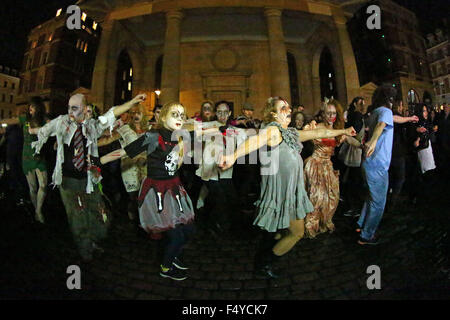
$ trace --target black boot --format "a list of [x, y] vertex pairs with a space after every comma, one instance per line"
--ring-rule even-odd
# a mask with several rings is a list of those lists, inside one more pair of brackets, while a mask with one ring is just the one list
[[281, 277], [280, 274], [275, 272], [273, 268], [274, 261], [275, 262], [279, 257], [277, 256], [273, 253], [271, 248], [267, 250], [261, 252], [255, 256], [255, 269], [258, 273], [266, 278], [269, 278], [276, 279]]

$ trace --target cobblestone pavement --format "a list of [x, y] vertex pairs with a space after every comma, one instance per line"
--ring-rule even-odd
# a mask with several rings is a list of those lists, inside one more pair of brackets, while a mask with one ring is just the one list
[[[275, 280], [267, 280], [256, 275], [253, 266], [253, 259], [259, 235], [255, 230], [243, 229], [218, 241], [200, 228], [194, 239], [185, 249], [184, 260], [190, 266], [189, 279], [179, 282], [161, 278], [158, 274], [158, 258], [160, 242], [151, 239], [123, 216], [115, 219], [109, 237], [103, 245], [106, 252], [87, 265], [79, 261], [67, 224], [64, 211], [55, 194], [51, 195], [53, 207], [46, 206], [47, 222], [44, 226], [34, 223], [27, 213], [9, 205], [7, 199], [2, 202], [2, 217], [0, 250], [4, 251], [2, 257], [0, 281], [0, 299], [241, 299], [284, 299], [446, 299], [450, 298], [449, 259], [449, 233], [450, 219], [447, 200], [426, 204], [422, 207], [405, 207], [395, 213], [385, 215], [379, 230], [383, 243], [374, 247], [362, 247], [356, 244], [356, 236], [353, 230], [354, 219], [345, 217], [339, 212], [335, 216], [336, 231], [331, 234], [321, 234], [314, 240], [302, 239], [292, 251], [278, 260], [275, 266], [285, 277]], [[82, 273], [82, 290], [70, 290], [66, 289], [67, 267], [74, 264], [80, 265]], [[381, 270], [381, 290], [368, 290], [366, 282], [369, 275], [365, 272], [369, 265], [378, 265]]]

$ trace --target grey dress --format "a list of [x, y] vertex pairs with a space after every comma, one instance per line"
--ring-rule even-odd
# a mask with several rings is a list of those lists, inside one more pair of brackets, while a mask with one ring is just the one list
[[260, 154], [261, 164], [261, 190], [259, 198], [255, 204], [257, 208], [257, 215], [254, 224], [270, 232], [288, 228], [291, 220], [297, 220], [305, 218], [306, 214], [315, 211], [308, 197], [304, 186], [303, 163], [300, 153], [303, 146], [299, 140], [297, 131], [293, 128], [284, 129], [277, 123], [271, 123], [267, 126], [277, 126], [280, 130], [283, 140], [277, 147], [268, 148], [267, 154]]

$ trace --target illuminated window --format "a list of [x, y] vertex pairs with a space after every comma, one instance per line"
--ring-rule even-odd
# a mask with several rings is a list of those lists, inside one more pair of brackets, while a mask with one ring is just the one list
[[36, 48], [37, 44], [37, 41], [33, 41], [32, 45], [32, 49]]
[[49, 39], [48, 37], [48, 42], [51, 42], [53, 38], [53, 34], [50, 34]]
[[130, 76], [131, 78], [133, 74], [133, 70], [131, 67], [130, 69]]
[[86, 53], [87, 52], [88, 44], [87, 42], [84, 47], [84, 52]]
[[132, 85], [132, 83], [130, 82], [128, 82], [128, 91], [131, 91]]
[[87, 17], [86, 13], [83, 12], [82, 14], [82, 18], [80, 18], [84, 21], [85, 21]]
[[96, 30], [97, 29], [97, 25], [99, 25], [95, 22], [93, 22], [93, 30]]
[[79, 49], [81, 41], [79, 38], [77, 41], [76, 48]]
[[62, 9], [58, 9], [56, 15], [56, 17], [60, 16], [62, 12]]

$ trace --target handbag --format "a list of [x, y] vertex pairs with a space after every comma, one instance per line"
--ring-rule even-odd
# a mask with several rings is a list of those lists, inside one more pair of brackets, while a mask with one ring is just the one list
[[[353, 146], [347, 143], [344, 143], [341, 147], [338, 155], [338, 159], [342, 161], [346, 166], [351, 167], [360, 167], [361, 163], [362, 155], [362, 149], [358, 147]], [[354, 138], [361, 142], [365, 132], [365, 126], [363, 123], [363, 126], [359, 133]]]

